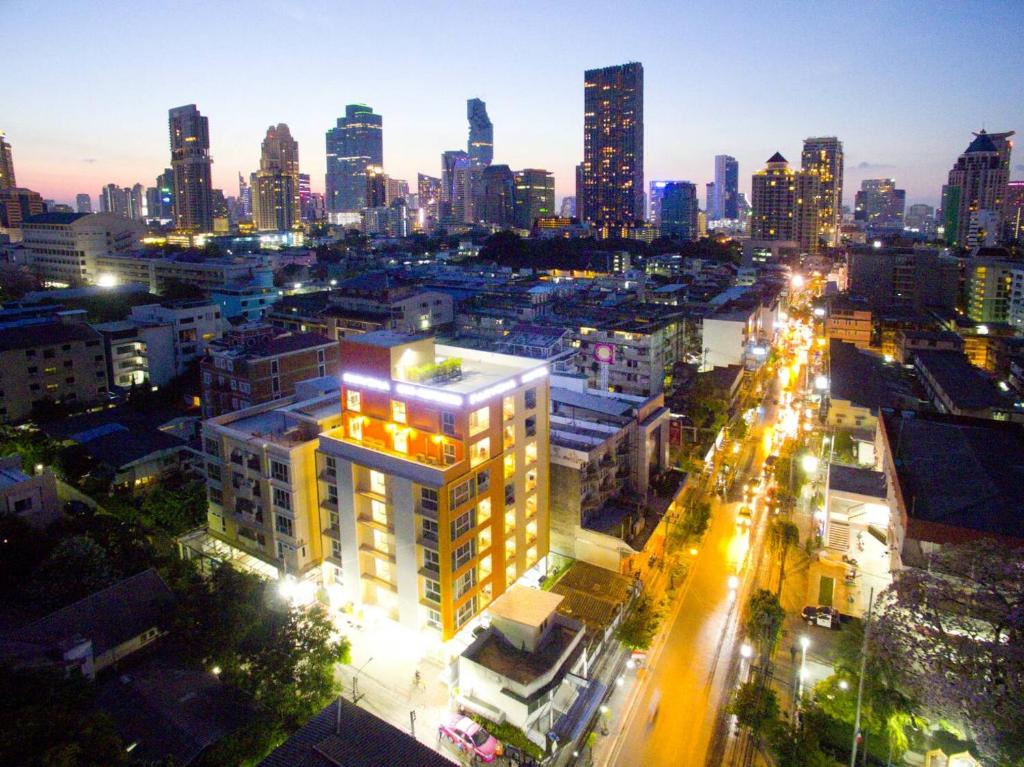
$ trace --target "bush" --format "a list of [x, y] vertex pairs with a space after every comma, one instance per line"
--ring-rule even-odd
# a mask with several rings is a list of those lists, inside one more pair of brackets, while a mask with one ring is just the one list
[[497, 724], [484, 717], [473, 712], [466, 711], [466, 715], [485, 728], [490, 734], [503, 743], [517, 748], [529, 755], [537, 761], [545, 755], [543, 749], [528, 738], [522, 730], [507, 722], [501, 724]]

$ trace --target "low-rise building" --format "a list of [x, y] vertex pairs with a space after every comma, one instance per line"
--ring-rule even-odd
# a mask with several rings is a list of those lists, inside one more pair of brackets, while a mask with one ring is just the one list
[[868, 305], [846, 300], [836, 300], [830, 302], [824, 324], [826, 338], [851, 343], [858, 348], [867, 349], [871, 344], [873, 327], [872, 322], [872, 313]]
[[881, 358], [859, 349], [851, 343], [835, 340], [829, 343], [829, 359], [828, 394], [826, 403], [827, 423], [832, 428], [863, 430], [874, 430], [881, 408], [895, 406], [900, 401], [890, 387], [882, 370], [883, 362]]
[[55, 212], [29, 216], [22, 225], [25, 266], [46, 283], [62, 286], [96, 282], [99, 274], [97, 261], [102, 256], [128, 252], [138, 247], [144, 230], [140, 223], [109, 213], [92, 214]]
[[499, 724], [507, 722], [522, 730], [532, 742], [542, 746], [547, 745], [547, 734], [551, 731], [555, 710], [567, 711], [575, 699], [580, 687], [585, 686], [586, 652], [583, 623], [559, 614], [556, 609], [565, 598], [561, 595], [516, 585], [494, 600], [489, 607], [490, 624], [458, 658], [459, 704]]
[[939, 412], [967, 416], [1005, 420], [1024, 421], [1024, 411], [1015, 407], [1014, 400], [998, 387], [989, 375], [972, 365], [962, 352], [919, 349], [913, 353], [914, 366], [929, 398]]
[[270, 271], [267, 257], [258, 255], [232, 256], [208, 258], [199, 253], [191, 252], [168, 254], [138, 252], [134, 253], [100, 255], [95, 259], [95, 282], [114, 285], [127, 284], [146, 284], [149, 292], [162, 295], [170, 285], [185, 284], [209, 291], [228, 285], [260, 283]]
[[958, 334], [948, 331], [906, 330], [901, 329], [896, 332], [895, 339], [895, 353], [894, 358], [904, 365], [913, 364], [913, 357], [916, 351], [921, 350], [956, 351], [961, 353], [964, 349], [964, 341]]
[[292, 395], [299, 381], [327, 376], [336, 376], [339, 368], [338, 343], [316, 333], [284, 331], [265, 324], [240, 325], [226, 333], [223, 337], [210, 343], [200, 364], [203, 414], [208, 418]]
[[36, 474], [29, 475], [22, 471], [20, 455], [12, 455], [0, 458], [0, 516], [7, 515], [19, 518], [38, 530], [44, 528], [61, 517], [60, 504], [57, 494], [56, 481], [51, 469], [44, 467], [36, 467]]
[[108, 388], [106, 361], [102, 336], [83, 322], [68, 317], [9, 323], [0, 328], [0, 422], [18, 421], [28, 417], [34, 406], [49, 402], [71, 405], [90, 403], [107, 398]]

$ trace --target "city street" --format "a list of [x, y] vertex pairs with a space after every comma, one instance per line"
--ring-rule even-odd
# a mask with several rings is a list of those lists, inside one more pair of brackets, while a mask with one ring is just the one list
[[[608, 765], [703, 765], [706, 761], [718, 723], [718, 712], [725, 703], [730, 686], [732, 665], [737, 657], [737, 633], [738, 609], [747, 599], [756, 569], [748, 560], [764, 549], [764, 513], [755, 508], [753, 529], [749, 533], [737, 526], [738, 503], [713, 499], [711, 524], [681, 595], [669, 613], [666, 641], [649, 658], [649, 667], [628, 704], [624, 724], [599, 762]], [[773, 383], [766, 398], [763, 416], [754, 424], [739, 456], [737, 484], [761, 471], [765, 454], [764, 425], [774, 422]], [[730, 576], [739, 576], [738, 590], [730, 589]]]

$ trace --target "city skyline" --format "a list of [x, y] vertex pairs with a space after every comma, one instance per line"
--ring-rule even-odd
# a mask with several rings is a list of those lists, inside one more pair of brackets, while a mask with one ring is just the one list
[[[302, 149], [302, 172], [310, 175], [314, 191], [322, 191], [325, 168], [323, 136], [348, 104], [367, 103], [384, 116], [387, 145], [384, 167], [389, 176], [413, 181], [419, 172], [437, 177], [440, 152], [465, 142], [465, 102], [477, 96], [485, 101], [495, 130], [496, 163], [549, 169], [555, 176], [557, 198], [574, 194], [574, 168], [582, 159], [582, 72], [639, 60], [645, 67], [645, 178], [684, 178], [700, 185], [714, 178], [714, 155], [731, 154], [740, 162], [740, 191], [750, 196], [750, 176], [777, 150], [794, 159], [805, 137], [837, 135], [846, 148], [845, 205], [866, 178], [895, 178], [909, 201], [937, 204], [943, 182], [971, 132], [1024, 129], [1024, 107], [1013, 91], [1024, 62], [1011, 37], [1024, 19], [1024, 9], [1008, 2], [936, 16], [917, 3], [868, 12], [830, 8], [822, 13], [843, 32], [823, 69], [791, 68], [775, 53], [794, 45], [814, 26], [796, 10], [756, 7], [705, 14], [693, 25], [683, 9], [668, 7], [639, 15], [636, 26], [613, 40], [602, 39], [600, 30], [623, 11], [617, 6], [601, 6], [567, 39], [529, 4], [493, 17], [505, 34], [525, 40], [515, 60], [495, 55], [485, 35], [456, 52], [443, 70], [424, 65], [414, 78], [446, 87], [408, 88], [408, 71], [393, 60], [366, 55], [380, 40], [354, 41], [343, 50], [326, 45], [333, 13], [293, 2], [282, 16], [256, 10], [250, 19], [254, 35], [269, 29], [308, 34], [301, 68], [342, 76], [298, 78], [299, 60], [289, 51], [266, 53], [280, 64], [256, 97], [244, 81], [227, 89], [211, 69], [229, 77], [240, 49], [224, 42], [236, 21], [227, 10], [213, 9], [197, 34], [195, 58], [175, 67], [137, 68], [114, 80], [100, 77], [101, 52], [115, 43], [149, 50], [188, 9], [154, 7], [138, 14], [121, 14], [117, 5], [87, 11], [59, 2], [64, 11], [42, 21], [30, 15], [31, 6], [17, 1], [4, 7], [14, 56], [39, 61], [11, 84], [3, 129], [13, 148], [19, 184], [71, 204], [79, 192], [95, 195], [106, 184], [147, 184], [167, 166], [166, 113], [176, 105], [194, 103], [209, 120], [214, 187], [235, 190], [237, 174], [257, 170], [259, 144], [267, 124], [288, 123]], [[431, 30], [446, 28], [461, 13], [457, 9], [412, 7], [389, 18], [384, 37], [410, 54], [400, 59], [430, 62]], [[736, 48], [734, 57], [696, 79], [670, 51], [682, 47], [696, 56], [755, 35], [760, 45]], [[58, 120], [45, 94], [67, 86], [68, 74], [52, 65], [73, 39], [89, 88], [66, 90]], [[1004, 77], [992, 78], [981, 58], [949, 56], [952, 46], [985, 49], [985, 61], [998, 60]], [[884, 63], [874, 64], [863, 55], [869, 49], [888, 49]], [[536, 92], [543, 92], [544, 119], [537, 119]], [[1015, 158], [1011, 178], [1023, 176], [1021, 158]], [[762, 37], [765, 28], [782, 30], [776, 37]]]

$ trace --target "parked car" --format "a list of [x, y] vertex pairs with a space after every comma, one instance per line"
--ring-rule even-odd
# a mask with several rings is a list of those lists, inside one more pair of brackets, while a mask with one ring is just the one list
[[840, 614], [834, 607], [828, 606], [805, 606], [801, 613], [802, 618], [810, 625], [815, 625], [830, 628], [837, 627], [840, 623]]
[[476, 722], [470, 718], [460, 713], [451, 713], [439, 727], [439, 737], [444, 737], [454, 744], [458, 749], [477, 758], [481, 761], [487, 763], [493, 762], [502, 752], [501, 743]]

